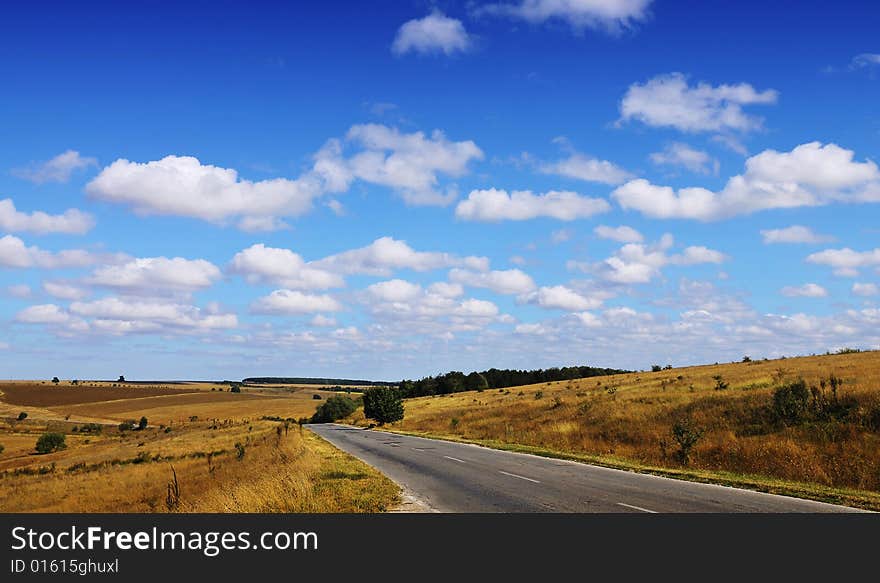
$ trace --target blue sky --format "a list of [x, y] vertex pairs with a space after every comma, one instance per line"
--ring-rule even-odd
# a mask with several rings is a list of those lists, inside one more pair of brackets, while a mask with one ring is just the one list
[[313, 375], [397, 379], [453, 370], [585, 364], [637, 368], [823, 352], [846, 346], [880, 349], [880, 168], [880, 45], [876, 40], [880, 10], [864, 2], [821, 3], [675, 2], [668, 0], [510, 0], [486, 2], [271, 3], [179, 2], [24, 4], [9, 8], [0, 26], [0, 356], [2, 377], [238, 378], [256, 375]]

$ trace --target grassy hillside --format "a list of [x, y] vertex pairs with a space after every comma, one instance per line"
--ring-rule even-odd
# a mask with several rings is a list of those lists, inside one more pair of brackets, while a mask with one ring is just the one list
[[[637, 373], [405, 400], [406, 418], [390, 429], [463, 440], [499, 447], [586, 460], [616, 466], [842, 502], [880, 509], [880, 352], [857, 353], [681, 368], [649, 373]], [[364, 424], [361, 411], [351, 421]], [[686, 456], [681, 447], [693, 441]]]

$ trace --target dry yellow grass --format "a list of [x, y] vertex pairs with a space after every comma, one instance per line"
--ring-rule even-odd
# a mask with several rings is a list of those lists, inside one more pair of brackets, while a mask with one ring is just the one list
[[[537, 452], [570, 454], [625, 467], [664, 468], [678, 472], [685, 468], [675, 455], [678, 448], [670, 431], [676, 421], [688, 418], [705, 433], [695, 447], [687, 470], [692, 474], [709, 471], [872, 492], [880, 492], [880, 427], [873, 426], [880, 418], [880, 351], [852, 354], [833, 355], [682, 368], [650, 373], [637, 373], [406, 400], [406, 418], [390, 429], [510, 447], [534, 448]], [[857, 403], [847, 420], [786, 425], [767, 418], [774, 388], [801, 377], [813, 385], [832, 374], [844, 379], [840, 397]], [[716, 390], [716, 374], [730, 387]], [[351, 421], [363, 425], [362, 411], [356, 412]]]
[[[291, 418], [310, 416], [321, 401], [312, 398], [313, 390], [270, 396], [213, 392], [209, 390], [193, 394], [175, 394], [55, 406], [26, 407], [30, 416], [22, 422], [15, 419], [21, 406], [7, 405], [8, 416], [0, 414], [0, 502], [0, 512], [379, 512], [387, 509], [399, 501], [398, 487], [381, 474], [295, 424], [272, 421], [262, 417]], [[33, 448], [38, 437], [45, 431], [65, 432], [67, 449], [37, 456]], [[119, 419], [139, 419], [142, 414], [151, 422], [146, 430], [121, 432], [116, 428]], [[170, 508], [166, 505], [167, 488], [174, 466], [181, 492], [179, 501]], [[82, 433], [83, 419], [102, 421], [100, 433]], [[244, 456], [240, 456], [236, 444], [243, 445]]]

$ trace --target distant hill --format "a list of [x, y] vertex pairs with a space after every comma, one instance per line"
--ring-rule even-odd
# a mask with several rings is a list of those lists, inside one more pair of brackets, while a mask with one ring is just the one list
[[318, 385], [363, 386], [395, 386], [399, 383], [386, 381], [376, 381], [330, 378], [294, 377], [250, 377], [242, 380], [243, 383], [260, 384], [285, 384]]

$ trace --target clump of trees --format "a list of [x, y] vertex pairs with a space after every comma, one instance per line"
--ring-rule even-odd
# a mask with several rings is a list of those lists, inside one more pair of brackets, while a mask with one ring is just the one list
[[131, 431], [136, 427], [136, 422], [132, 419], [122, 421], [118, 426], [118, 429], [120, 432]]
[[363, 395], [364, 411], [365, 417], [376, 421], [381, 425], [402, 420], [404, 417], [404, 406], [402, 400], [402, 394], [400, 390], [389, 387], [377, 387], [366, 390]]
[[357, 409], [357, 403], [349, 397], [342, 395], [330, 397], [317, 408], [310, 421], [312, 423], [330, 423], [346, 417], [352, 413]]
[[43, 434], [42, 434], [35, 444], [35, 449], [38, 454], [45, 454], [66, 449], [66, 439], [63, 433], [48, 432]]
[[402, 380], [399, 386], [400, 394], [405, 398], [455, 393], [465, 391], [496, 389], [531, 384], [569, 380], [630, 372], [623, 370], [583, 366], [529, 370], [493, 369], [468, 374], [458, 371], [453, 371], [442, 375], [425, 377], [419, 380]]
[[843, 380], [833, 374], [827, 379], [820, 379], [819, 385], [809, 385], [802, 379], [798, 379], [792, 382], [784, 384], [773, 391], [772, 402], [770, 408], [775, 420], [790, 425], [795, 425], [809, 421], [828, 421], [845, 419], [859, 405], [854, 399], [841, 396], [839, 390], [843, 384]]

